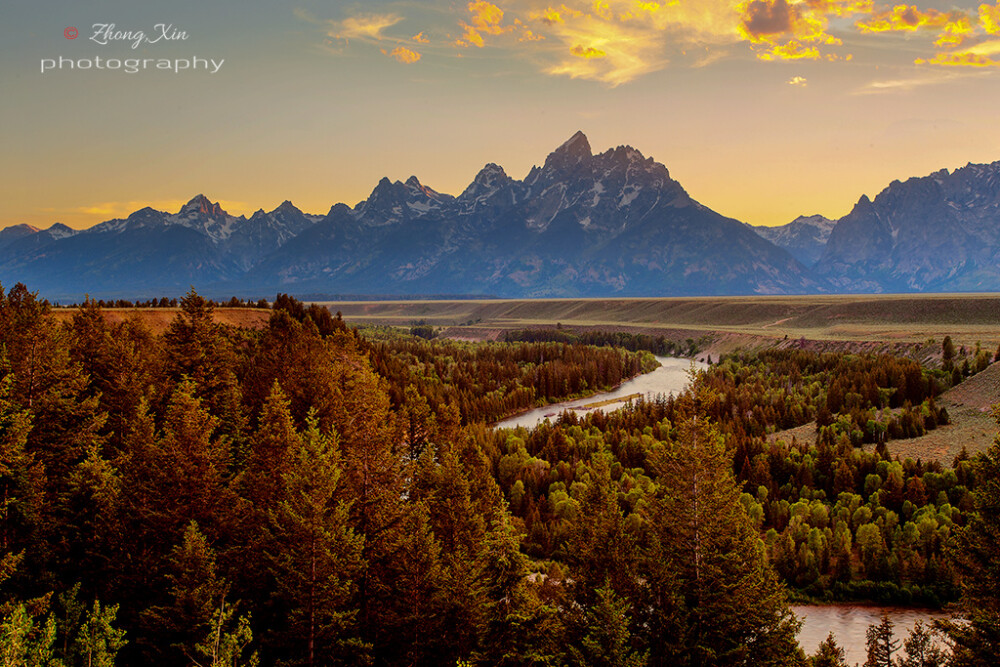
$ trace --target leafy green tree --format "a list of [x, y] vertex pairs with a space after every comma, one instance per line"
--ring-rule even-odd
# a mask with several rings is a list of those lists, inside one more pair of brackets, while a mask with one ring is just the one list
[[38, 619], [29, 613], [24, 604], [18, 604], [0, 619], [0, 667], [63, 667], [62, 663], [54, 657], [54, 645], [56, 638], [56, 620], [50, 615], [43, 624], [36, 625]]
[[244, 659], [244, 655], [253, 641], [253, 635], [250, 625], [250, 615], [242, 615], [233, 620], [238, 605], [232, 604], [227, 605], [224, 597], [220, 602], [216, 619], [202, 643], [195, 646], [196, 657], [191, 657], [192, 663], [197, 667], [257, 667], [260, 663], [257, 652], [253, 651]]
[[77, 631], [72, 651], [75, 657], [72, 664], [84, 667], [114, 667], [117, 654], [125, 644], [125, 631], [113, 627], [119, 606], [113, 605], [102, 609], [100, 602], [95, 600], [90, 610], [85, 616], [81, 625]]

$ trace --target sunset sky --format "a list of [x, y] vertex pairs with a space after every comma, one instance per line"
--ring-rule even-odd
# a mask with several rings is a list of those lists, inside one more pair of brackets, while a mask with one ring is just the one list
[[[496, 162], [517, 179], [579, 129], [586, 133], [596, 153], [626, 143], [665, 164], [695, 199], [721, 213], [753, 224], [784, 224], [800, 214], [846, 215], [861, 194], [874, 195], [893, 180], [1000, 158], [1000, 2], [891, 4], [858, 0], [717, 0], [544, 2], [540, 0], [293, 2], [174, 0], [168, 2], [0, 1], [0, 227], [20, 223], [85, 227], [147, 206], [172, 211], [200, 192], [235, 214], [274, 208], [287, 198], [309, 213], [325, 213], [334, 202], [357, 204], [383, 176], [404, 181], [412, 174], [435, 190], [458, 195], [486, 162]], [[221, 63], [184, 70], [175, 64], [196, 58]], [[145, 33], [146, 43], [116, 38], [115, 33]], [[94, 40], [95, 24], [116, 26]]]

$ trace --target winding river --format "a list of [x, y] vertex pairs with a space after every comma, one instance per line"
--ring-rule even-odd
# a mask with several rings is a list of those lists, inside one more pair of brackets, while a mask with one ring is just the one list
[[[688, 374], [693, 365], [697, 370], [706, 368], [706, 364], [686, 359], [656, 356], [661, 366], [651, 372], [636, 377], [623, 383], [613, 390], [593, 395], [586, 398], [552, 404], [525, 412], [498, 422], [495, 426], [499, 428], [512, 428], [522, 426], [532, 429], [547, 418], [554, 419], [565, 410], [571, 410], [581, 416], [591, 410], [612, 411], [621, 407], [638, 393], [646, 397], [679, 393], [688, 383]], [[609, 402], [597, 407], [587, 407], [593, 404]]]

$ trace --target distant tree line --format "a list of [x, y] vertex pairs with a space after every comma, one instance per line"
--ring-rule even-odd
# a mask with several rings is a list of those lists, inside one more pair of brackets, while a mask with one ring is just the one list
[[[89, 299], [85, 302], [93, 302], [98, 308], [179, 308], [180, 300], [175, 297], [161, 297], [142, 300], [114, 299], [101, 299], [93, 300]], [[205, 302], [214, 308], [255, 308], [266, 309], [272, 307], [266, 299], [242, 299], [234, 296], [227, 300], [219, 300], [205, 299]], [[62, 307], [77, 308], [81, 305], [75, 302], [67, 306]]]
[[654, 335], [628, 332], [595, 330], [583, 331], [575, 331], [559, 328], [544, 328], [511, 330], [504, 332], [504, 340], [508, 342], [557, 342], [569, 344], [578, 344], [621, 348], [632, 351], [647, 351], [659, 356], [692, 357], [699, 351], [699, 344], [692, 338], [688, 338], [683, 341], [677, 341], [662, 335]]

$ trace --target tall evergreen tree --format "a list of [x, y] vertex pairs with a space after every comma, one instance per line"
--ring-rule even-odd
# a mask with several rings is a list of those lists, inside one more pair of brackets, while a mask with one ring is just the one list
[[894, 639], [893, 624], [891, 620], [887, 615], [883, 615], [879, 624], [869, 626], [866, 635], [867, 659], [863, 667], [893, 667], [894, 663], [893, 657], [899, 647], [899, 641]]
[[286, 496], [270, 514], [273, 535], [272, 548], [268, 558], [277, 587], [276, 594], [288, 611], [286, 626], [275, 628], [276, 642], [293, 663], [312, 666], [322, 664], [364, 664], [369, 649], [359, 641], [356, 623], [357, 609], [350, 606], [357, 585], [356, 580], [362, 561], [363, 538], [349, 526], [350, 502], [338, 499], [338, 490], [343, 474], [340, 454], [334, 434], [321, 432], [316, 416], [311, 416], [300, 444], [291, 454], [290, 467], [282, 474]]
[[765, 556], [763, 546], [740, 500], [740, 490], [732, 472], [730, 455], [719, 432], [700, 415], [699, 397], [695, 395], [678, 427], [675, 441], [664, 443], [652, 452], [651, 465], [656, 475], [657, 493], [649, 503], [646, 518], [652, 541], [671, 573], [650, 577], [651, 586], [668, 584], [672, 590], [653, 590], [653, 597], [661, 603], [654, 613], [660, 618], [653, 627], [673, 628], [672, 633], [654, 640], [651, 664], [736, 665], [752, 658], [756, 665], [797, 665], [804, 659], [794, 637], [799, 625], [788, 607], [783, 590]]
[[896, 667], [944, 667], [949, 664], [948, 654], [935, 641], [934, 634], [928, 627], [918, 620], [903, 643], [904, 657], [896, 660]]
[[217, 574], [215, 553], [195, 521], [191, 521], [185, 527], [180, 541], [176, 544], [169, 557], [163, 587], [168, 592], [163, 604], [150, 607], [142, 613], [143, 636], [141, 641], [145, 645], [147, 660], [162, 665], [187, 664], [195, 658], [197, 644], [212, 631], [215, 613], [225, 596], [227, 587]]

